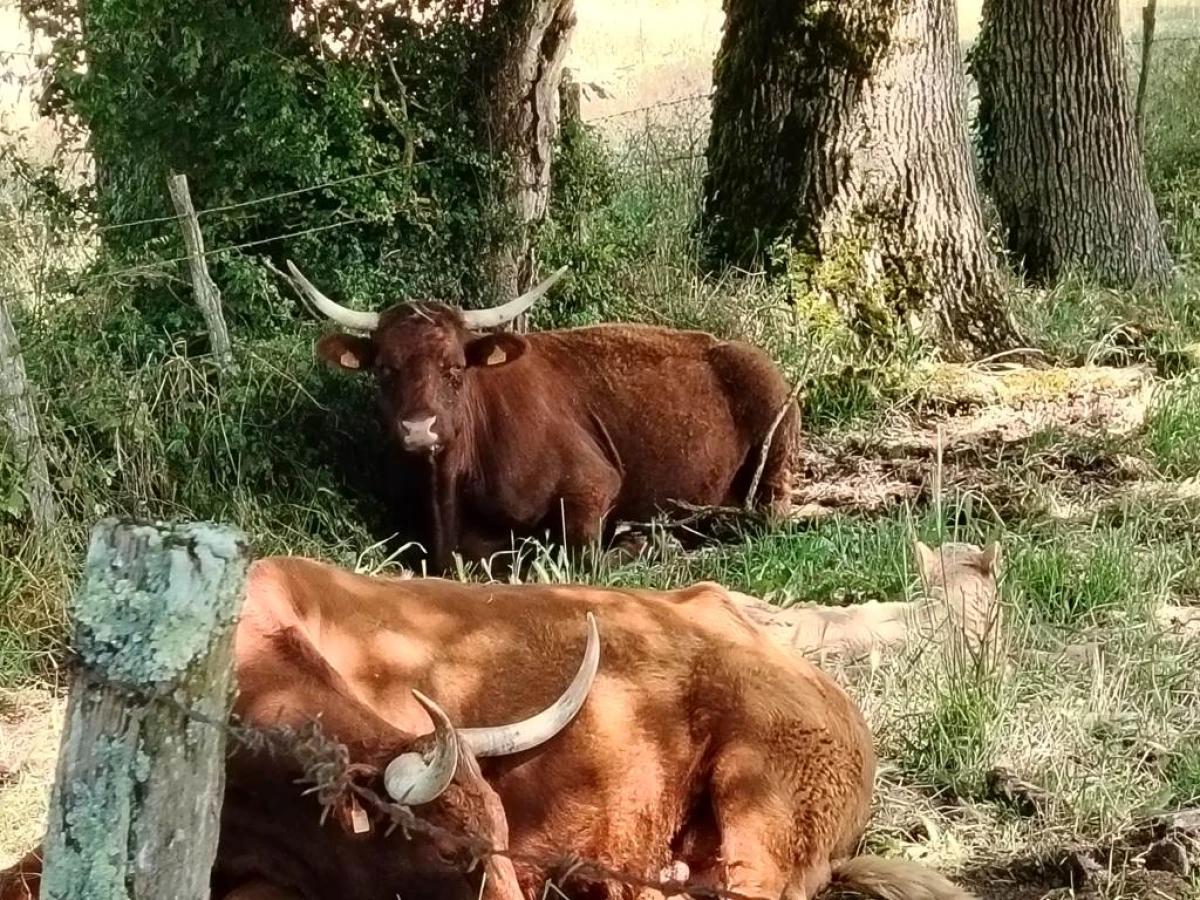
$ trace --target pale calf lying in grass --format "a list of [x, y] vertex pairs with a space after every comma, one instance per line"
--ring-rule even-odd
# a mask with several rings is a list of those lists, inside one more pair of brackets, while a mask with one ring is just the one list
[[774, 641], [787, 649], [823, 661], [831, 657], [846, 660], [868, 658], [876, 666], [883, 651], [898, 651], [924, 641], [933, 646], [954, 646], [973, 654], [998, 645], [1000, 617], [996, 576], [1001, 548], [995, 541], [985, 548], [966, 543], [946, 543], [934, 549], [917, 540], [914, 549], [924, 597], [912, 601], [870, 602], [848, 607], [832, 607], [810, 604], [779, 608], [737, 591], [728, 593], [748, 618], [764, 628]]

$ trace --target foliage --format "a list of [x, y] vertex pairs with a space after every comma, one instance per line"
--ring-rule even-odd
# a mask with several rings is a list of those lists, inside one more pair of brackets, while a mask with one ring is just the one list
[[[208, 359], [182, 265], [108, 278], [104, 272], [179, 252], [174, 225], [106, 232], [105, 256], [68, 293], [55, 289], [63, 274], [36, 266], [63, 257], [76, 216], [93, 209], [36, 167], [6, 169], [0, 257], [36, 300], [19, 306], [16, 316], [49, 447], [63, 522], [51, 539], [33, 541], [15, 495], [15, 477], [0, 450], [0, 689], [51, 675], [59, 657], [65, 612], [92, 523], [108, 514], [234, 520], [251, 535], [256, 551], [302, 553], [369, 570], [386, 566], [389, 548], [375, 542], [391, 532], [376, 490], [381, 437], [367, 385], [323, 369], [311, 355], [317, 329], [252, 257], [260, 248], [293, 257], [334, 295], [376, 304], [390, 291], [470, 293], [469, 251], [429, 228], [443, 221], [465, 242], [487, 231], [475, 214], [487, 195], [473, 180], [488, 169], [450, 112], [416, 89], [424, 78], [461, 78], [472, 62], [452, 46], [440, 60], [395, 56], [410, 117], [403, 118], [390, 71], [297, 44], [308, 78], [343, 86], [327, 97], [274, 80], [291, 122], [324, 149], [290, 145], [286, 123], [258, 122], [279, 140], [261, 152], [276, 169], [246, 158], [237, 166], [203, 143], [224, 127], [145, 122], [197, 147], [171, 150], [204, 163], [188, 170], [198, 206], [221, 205], [397, 162], [399, 172], [203, 217], [210, 248], [371, 214], [371, 225], [339, 227], [295, 241], [212, 257], [243, 371], [221, 385]], [[1009, 670], [955, 676], [918, 658], [846, 679], [879, 738], [882, 798], [868, 841], [948, 866], [1070, 834], [1109, 834], [1150, 801], [1195, 803], [1200, 777], [1192, 747], [1200, 730], [1196, 648], [1170, 644], [1148, 627], [1145, 612], [1164, 600], [1193, 605], [1200, 594], [1200, 518], [1195, 503], [1117, 502], [1096, 472], [1126, 456], [1165, 479], [1195, 475], [1200, 415], [1193, 375], [1166, 385], [1142, 431], [1126, 439], [1045, 431], [1005, 454], [990, 445], [971, 447], [989, 484], [961, 484], [981, 501], [932, 505], [933, 453], [844, 460], [865, 472], [910, 473], [917, 496], [913, 504], [745, 533], [689, 554], [670, 550], [628, 565], [574, 569], [551, 555], [538, 560], [544, 580], [666, 587], [708, 578], [785, 603], [845, 604], [915, 597], [911, 538], [1003, 541], [1002, 595], [1015, 623]], [[814, 273], [798, 260], [783, 280], [745, 272], [704, 273], [691, 227], [703, 176], [703, 127], [680, 122], [626, 131], [620, 143], [592, 128], [569, 129], [561, 138], [551, 220], [539, 238], [543, 269], [571, 262], [571, 276], [535, 311], [533, 327], [618, 320], [698, 327], [765, 346], [792, 379], [803, 376], [806, 452], [835, 455], [841, 431], [854, 427], [857, 449], [892, 432], [899, 417], [959, 411], [943, 384], [925, 384], [917, 346], [870, 353], [845, 336], [819, 295], [801, 288], [850, 278], [836, 268]], [[1168, 119], [1183, 121], [1197, 99], [1165, 77], [1152, 80], [1149, 165], [1184, 266], [1179, 286], [1165, 296], [1099, 290], [1077, 278], [1049, 292], [1022, 291], [1015, 299], [1027, 331], [1056, 361], [1168, 364], [1200, 337], [1200, 283], [1189, 261], [1200, 247], [1200, 179], [1180, 133], [1168, 140]], [[1020, 821], [994, 803], [967, 804], [996, 762], [1005, 762], [1053, 795], [1046, 818]], [[169, 214], [163, 178], [146, 163], [118, 180], [142, 214]], [[1082, 510], [1046, 512], [1032, 501], [1064, 480], [1079, 488]], [[411, 173], [395, 128], [373, 103], [374, 80], [390, 110], [416, 130]], [[1069, 640], [1101, 644], [1103, 666], [1062, 664], [1060, 649]], [[929, 787], [959, 793], [950, 815], [936, 813], [924, 792]], [[372, 108], [350, 109], [351, 73], [362, 74]], [[0, 812], [35, 831], [39, 809], [17, 812], [0, 795]], [[78, 88], [98, 104], [114, 98], [98, 83]], [[226, 122], [252, 115], [231, 97]], [[1026, 506], [1001, 502], [1000, 491], [1031, 496]], [[243, 35], [247, 66], [266, 65]], [[52, 249], [4, 256], [15, 245]], [[1058, 391], [1054, 370], [1034, 374]], [[805, 465], [800, 485], [820, 488]], [[129, 52], [156, 53], [135, 39]], [[198, 71], [215, 78], [202, 52]]]
[[1200, 475], [1200, 377], [1194, 373], [1162, 388], [1147, 418], [1146, 427], [1148, 443], [1159, 468], [1166, 476], [1174, 478], [1192, 478]]
[[[474, 128], [475, 52], [483, 27], [452, 17], [432, 28], [416, 24], [399, 5], [373, 9], [368, 23], [355, 3], [324, 5], [292, 27], [292, 5], [282, 0], [181, 4], [165, 0], [100, 0], [86, 3], [30, 1], [26, 12], [57, 39], [44, 106], [86, 129], [97, 172], [94, 200], [86, 204], [104, 230], [101, 268], [149, 267], [163, 276], [171, 272], [160, 264], [183, 254], [166, 187], [169, 173], [187, 173], [194, 204], [201, 214], [214, 279], [237, 299], [226, 306], [233, 330], [263, 336], [283, 328], [298, 309], [290, 296], [248, 258], [225, 249], [245, 244], [280, 263], [291, 257], [333, 295], [374, 305], [409, 296], [469, 297], [480, 288], [472, 256], [500, 234], [505, 224], [489, 194], [499, 164], [484, 151]], [[201, 336], [201, 318], [173, 277], [138, 282], [131, 307], [152, 332]], [[333, 38], [349, 22], [360, 37], [337, 51]]]

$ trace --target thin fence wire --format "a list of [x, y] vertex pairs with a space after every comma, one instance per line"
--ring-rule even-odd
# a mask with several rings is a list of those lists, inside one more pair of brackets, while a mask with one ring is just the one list
[[[198, 218], [226, 213], [419, 167], [431, 165], [438, 160], [432, 159], [395, 165], [244, 200], [196, 210]], [[714, 92], [708, 91], [675, 98], [586, 119], [587, 124], [603, 123], [711, 100]], [[61, 284], [42, 289], [51, 292], [73, 285], [78, 286], [152, 271], [188, 261], [185, 255], [142, 264], [72, 280], [67, 278]], [[366, 218], [358, 218], [213, 249], [204, 252], [206, 257], [245, 249], [370, 221]], [[171, 214], [123, 222], [108, 223], [86, 227], [79, 232], [81, 242], [98, 234], [137, 227], [179, 221], [178, 215]], [[1200, 34], [1169, 34], [1156, 36], [1153, 43], [1200, 42]], [[6, 56], [39, 57], [45, 53], [13, 48], [0, 48], [0, 60]], [[703, 152], [675, 157], [670, 162], [704, 159]], [[0, 220], [0, 227], [19, 225], [24, 217], [13, 217]], [[3, 296], [11, 299], [23, 295], [25, 291], [2, 291]], [[1128, 42], [1140, 48], [1140, 40], [1135, 36], [1129, 36]]]
[[[230, 212], [364, 180], [433, 164], [437, 158], [396, 165], [245, 200], [202, 209], [196, 212], [197, 218]], [[122, 277], [146, 273], [187, 261], [187, 254], [78, 278], [65, 278], [60, 283], [43, 287], [43, 291], [49, 294], [70, 287], [78, 287], [103, 281], [114, 281]], [[207, 250], [203, 255], [207, 257], [246, 249], [326, 231], [372, 221], [371, 217], [361, 217], [315, 227]], [[180, 221], [177, 213], [125, 222], [111, 223], [82, 229], [76, 234], [80, 243], [100, 233], [146, 225]], [[0, 291], [0, 296], [15, 300], [29, 292], [9, 289]], [[20, 216], [0, 221], [0, 227], [19, 225], [23, 220]]]
[[679, 106], [684, 104], [697, 102], [703, 100], [709, 100], [714, 96], [713, 91], [705, 92], [655, 103], [631, 109], [595, 117], [586, 120], [589, 124], [607, 121], [646, 112]]
[[[246, 200], [202, 209], [196, 211], [197, 218], [258, 205], [359, 181], [382, 176], [404, 170], [409, 170], [434, 164], [439, 160], [435, 158], [411, 163], [404, 163], [350, 176], [325, 181], [299, 188], [292, 189]], [[178, 221], [179, 217], [176, 213], [125, 222], [108, 223], [89, 228], [88, 232], [104, 232], [153, 224]], [[0, 227], [17, 224], [22, 220], [19, 216], [7, 219], [0, 220]]]
[[[43, 288], [46, 293], [50, 294], [70, 288], [75, 288], [106, 281], [114, 281], [126, 276], [144, 274], [188, 261], [190, 258], [187, 254], [135, 265], [113, 271], [106, 271], [79, 278], [69, 278]], [[205, 258], [296, 238], [358, 224], [364, 224], [374, 221], [371, 217], [361, 217], [285, 233], [207, 250], [201, 255]], [[24, 295], [26, 291], [0, 291], [0, 295], [7, 300], [15, 300]]]
[[[584, 119], [589, 124], [595, 124], [670, 108], [713, 98], [715, 92], [709, 91], [661, 101], [633, 108], [591, 117]], [[1194, 34], [1170, 34], [1155, 37], [1153, 44], [1164, 43], [1190, 42], [1200, 44], [1200, 33]], [[1126, 36], [1126, 43], [1140, 47], [1141, 43], [1140, 35]]]

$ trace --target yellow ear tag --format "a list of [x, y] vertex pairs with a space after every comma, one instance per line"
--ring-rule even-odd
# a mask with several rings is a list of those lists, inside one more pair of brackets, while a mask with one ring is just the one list
[[345, 351], [340, 358], [340, 364], [345, 368], [352, 369], [356, 369], [360, 366], [358, 358], [354, 354], [349, 351]]
[[502, 364], [506, 361], [507, 356], [504, 350], [500, 347], [496, 345], [486, 360], [486, 365], [491, 366]]
[[366, 812], [355, 797], [351, 795], [350, 800], [350, 808], [352, 828], [355, 834], [361, 834], [370, 831], [370, 822]]

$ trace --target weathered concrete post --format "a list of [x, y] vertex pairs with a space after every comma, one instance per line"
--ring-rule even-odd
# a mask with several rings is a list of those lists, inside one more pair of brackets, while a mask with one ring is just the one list
[[41, 897], [53, 900], [207, 900], [224, 785], [225, 731], [202, 720], [225, 723], [231, 698], [233, 632], [243, 599], [248, 557], [244, 536], [235, 529], [202, 523], [164, 526], [108, 520], [95, 526], [74, 611], [75, 665], [49, 814]]

